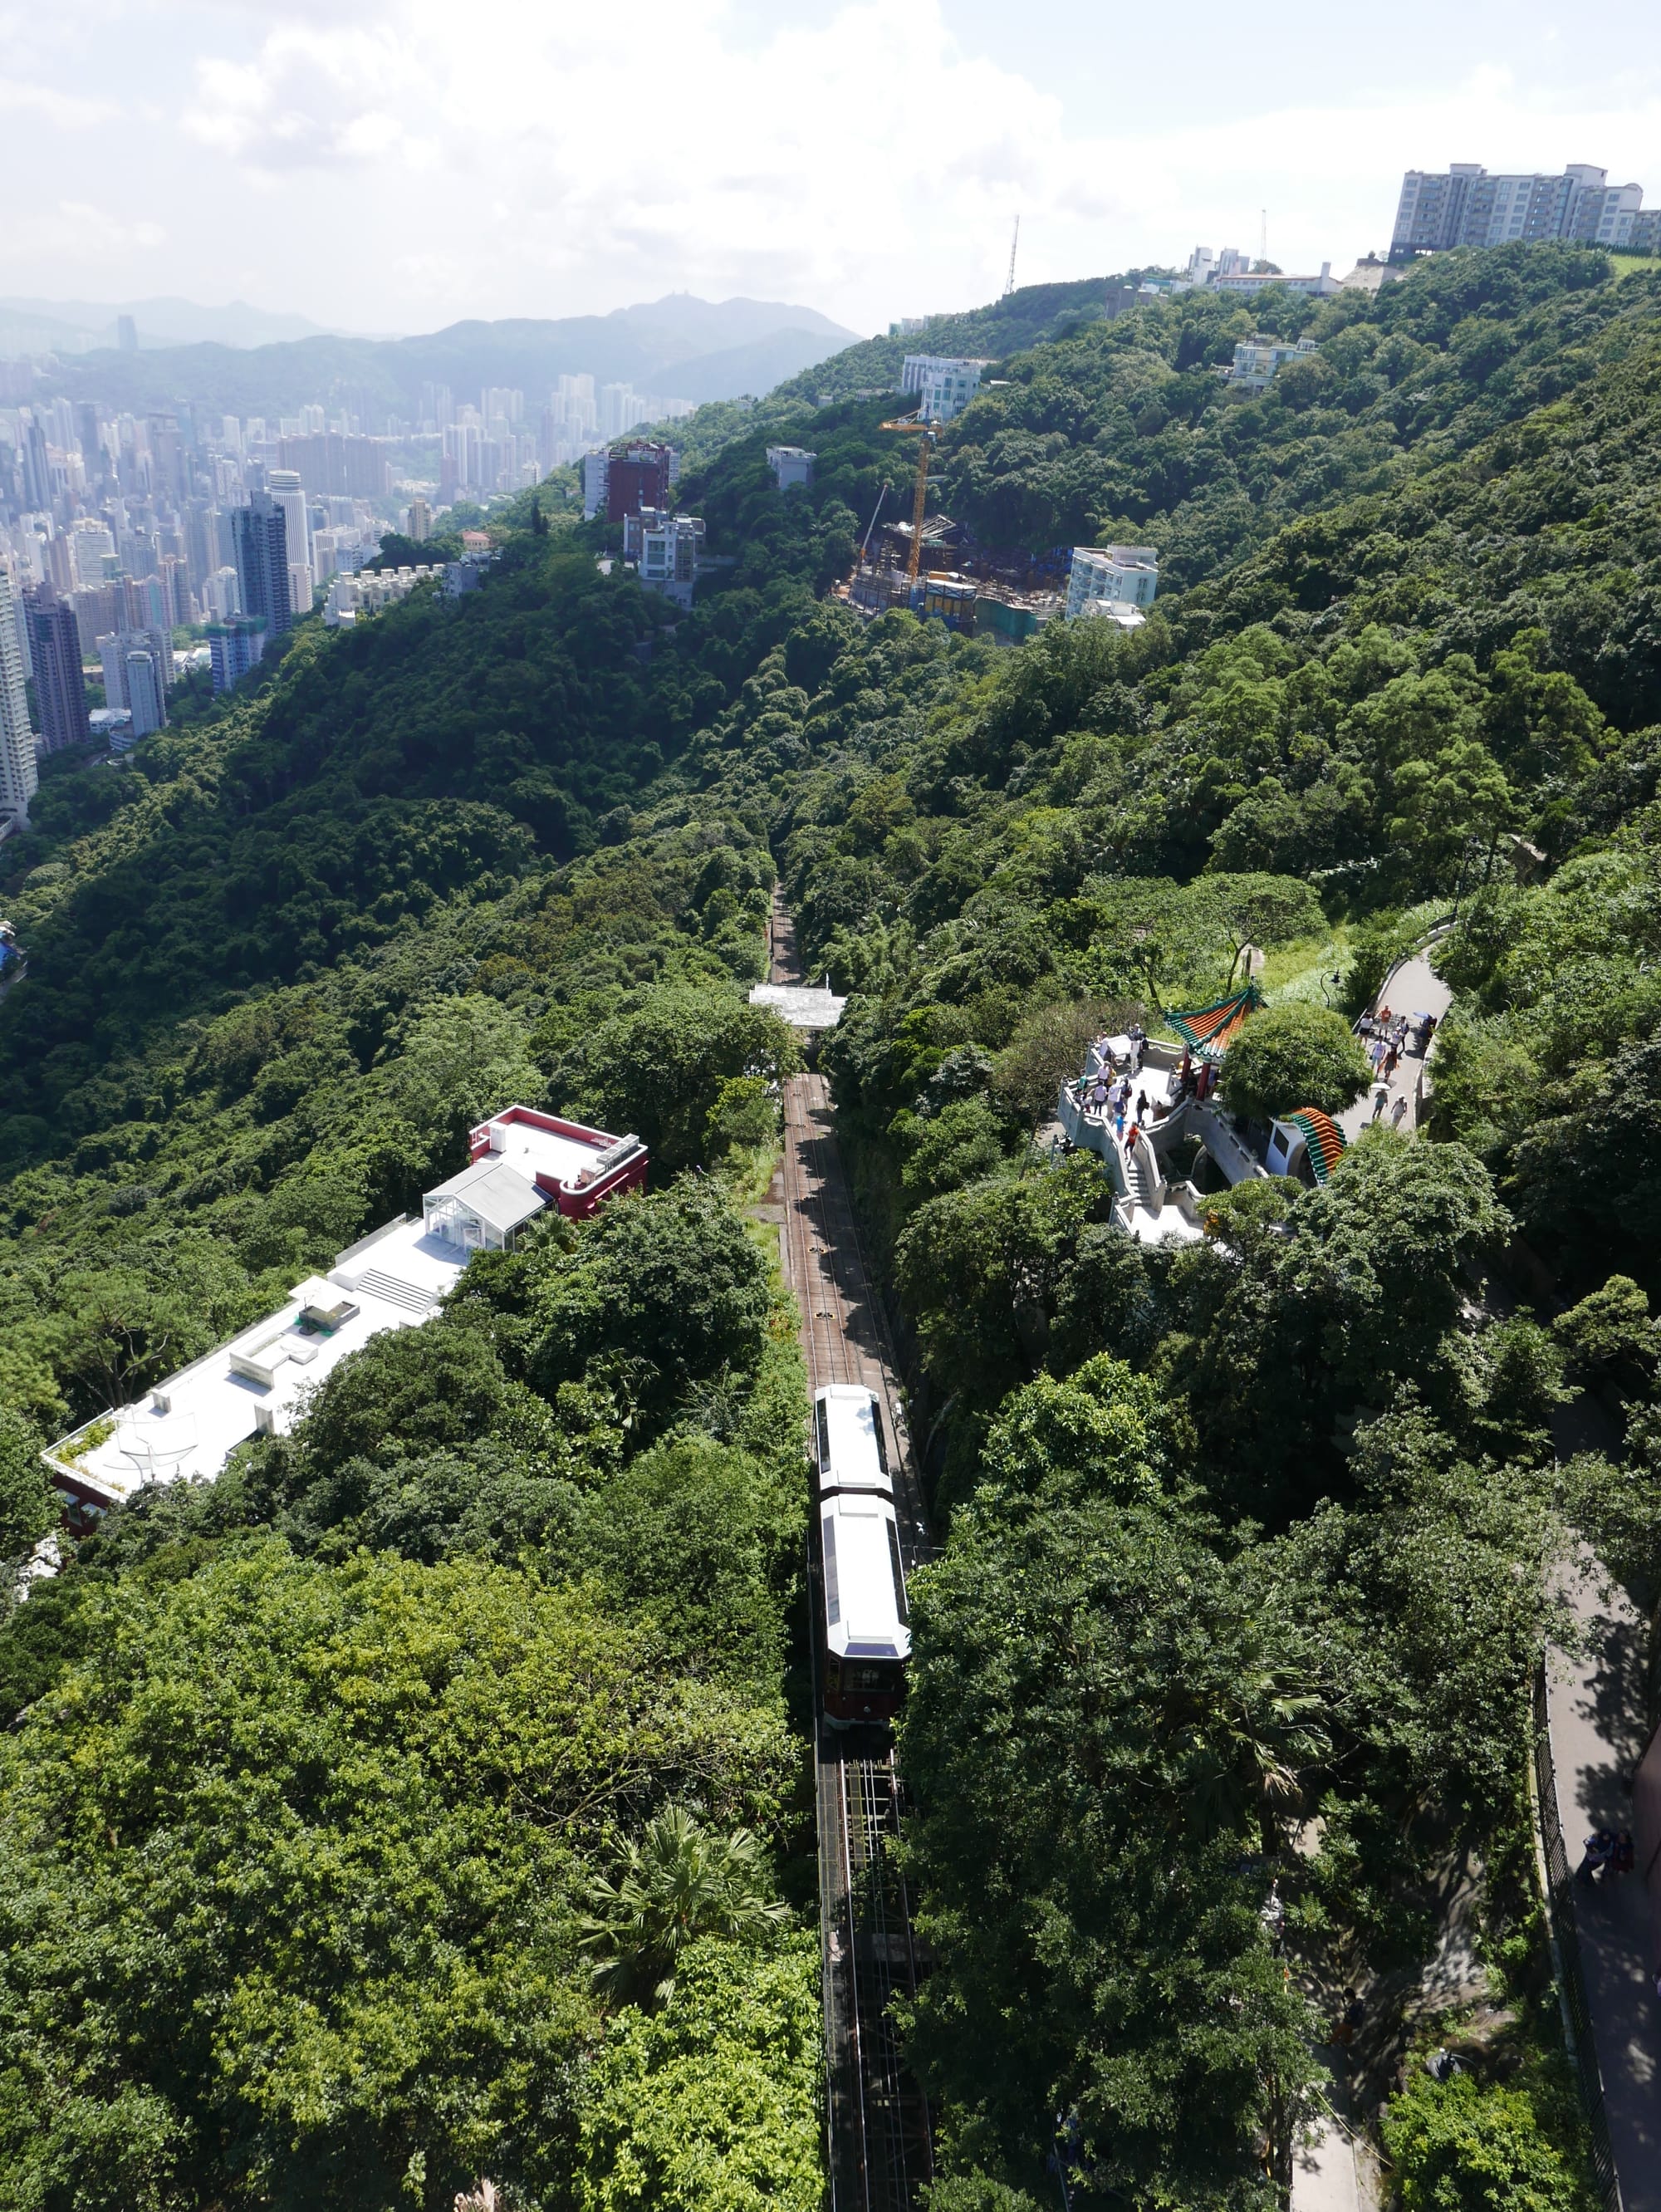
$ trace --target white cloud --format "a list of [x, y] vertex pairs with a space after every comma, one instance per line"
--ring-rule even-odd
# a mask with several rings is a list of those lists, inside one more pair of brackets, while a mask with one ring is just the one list
[[166, 242], [167, 233], [160, 224], [143, 219], [129, 222], [91, 204], [64, 200], [58, 204], [58, 215], [64, 236], [72, 251], [75, 246], [122, 250], [158, 248]]
[[111, 120], [118, 112], [111, 102], [70, 94], [45, 85], [0, 77], [0, 112], [30, 112], [45, 119], [55, 128], [64, 130], [91, 130]]
[[[1335, 70], [1330, 100], [1234, 112], [1209, 79], [1176, 129], [1140, 125], [1134, 89], [1070, 122], [1063, 98], [956, 39], [943, 0], [848, 0], [809, 17], [800, 0], [737, 26], [725, 0], [633, 0], [624, 17], [579, 0], [364, 0], [350, 13], [319, 0], [270, 10], [228, 0], [61, 0], [81, 27], [76, 68], [30, 73], [9, 95], [48, 154], [13, 165], [12, 190], [40, 194], [35, 232], [68, 181], [49, 159], [55, 132], [76, 128], [76, 188], [97, 204], [187, 210], [194, 253], [267, 301], [343, 323], [416, 330], [463, 315], [597, 312], [673, 289], [801, 299], [867, 329], [892, 315], [990, 298], [1001, 286], [1013, 214], [1021, 210], [1022, 280], [1075, 276], [1184, 258], [1196, 241], [1254, 246], [1265, 207], [1270, 252], [1287, 266], [1338, 262], [1386, 239], [1403, 167], [1464, 158], [1534, 168], [1590, 159], [1642, 179], [1661, 135], [1653, 76], [1608, 71], [1596, 97], [1567, 88], [1544, 51], [1509, 71], [1491, 67], [1415, 96], [1369, 97], [1372, 75]], [[148, 99], [173, 103], [177, 130], [88, 138], [81, 125]], [[1179, 70], [1196, 33], [1173, 17], [1168, 60]], [[0, 242], [8, 271], [33, 252], [21, 232]], [[1049, 52], [1036, 62], [1064, 86], [1064, 66]]]

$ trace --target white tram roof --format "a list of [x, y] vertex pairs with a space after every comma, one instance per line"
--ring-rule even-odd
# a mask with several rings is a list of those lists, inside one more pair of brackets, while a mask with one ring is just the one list
[[827, 1638], [829, 1649], [841, 1658], [904, 1659], [910, 1656], [911, 1642], [894, 1507], [886, 1498], [858, 1492], [830, 1496], [821, 1503]]
[[816, 1443], [829, 1449], [820, 1452], [819, 1475], [821, 1492], [846, 1489], [878, 1491], [886, 1497], [892, 1497], [892, 1484], [876, 1424], [880, 1417], [872, 1393], [862, 1385], [840, 1384], [824, 1387], [815, 1394]]

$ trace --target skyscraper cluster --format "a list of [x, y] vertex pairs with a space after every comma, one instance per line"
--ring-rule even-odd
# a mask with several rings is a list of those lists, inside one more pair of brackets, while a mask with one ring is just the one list
[[[394, 425], [397, 434], [365, 435], [359, 410], [306, 404], [294, 417], [238, 419], [192, 407], [139, 414], [51, 394], [30, 362], [0, 364], [0, 574], [7, 580], [6, 610], [0, 617], [0, 671], [17, 665], [34, 688], [32, 740], [43, 752], [88, 737], [87, 683], [101, 683], [106, 702], [136, 738], [163, 725], [175, 672], [174, 634], [183, 627], [253, 619], [268, 641], [314, 603], [315, 592], [339, 570], [354, 571], [376, 551], [383, 530], [400, 519], [392, 464], [422, 460], [407, 450], [408, 425]], [[27, 805], [26, 777], [14, 757], [20, 711], [1, 673], [0, 822], [19, 818]], [[252, 538], [239, 518], [276, 509], [283, 517], [282, 577], [270, 574], [269, 546], [250, 570]]]
[[487, 386], [477, 400], [458, 403], [450, 386], [428, 381], [421, 389], [421, 431], [439, 440], [439, 501], [445, 505], [459, 497], [479, 500], [531, 487], [554, 469], [580, 465], [585, 457], [642, 423], [683, 417], [694, 410], [692, 401], [639, 393], [622, 381], [597, 387], [591, 374], [561, 374], [538, 408], [529, 407], [523, 390]]

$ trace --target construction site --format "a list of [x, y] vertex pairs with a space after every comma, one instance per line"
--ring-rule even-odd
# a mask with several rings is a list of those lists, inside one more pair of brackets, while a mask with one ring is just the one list
[[[1064, 544], [1037, 553], [988, 546], [945, 514], [927, 514], [931, 472], [943, 422], [919, 408], [918, 414], [883, 422], [883, 430], [918, 438], [918, 459], [909, 518], [903, 514], [891, 480], [883, 482], [851, 574], [834, 595], [870, 618], [899, 607], [1002, 646], [1017, 646], [1058, 616], [1070, 620], [1082, 613], [1105, 617], [1127, 628], [1139, 626], [1157, 583], [1157, 556], [1149, 548], [1106, 548], [1115, 580], [1092, 581], [1082, 593], [1072, 574], [1078, 549]], [[1118, 580], [1140, 573], [1145, 589]]]

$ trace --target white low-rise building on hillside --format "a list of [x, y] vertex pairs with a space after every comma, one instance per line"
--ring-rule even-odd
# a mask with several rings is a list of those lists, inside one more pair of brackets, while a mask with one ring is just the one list
[[385, 1331], [415, 1326], [433, 1317], [477, 1250], [509, 1249], [521, 1227], [551, 1208], [576, 1219], [589, 1217], [605, 1199], [646, 1186], [649, 1157], [639, 1137], [613, 1135], [516, 1104], [470, 1133], [470, 1164], [425, 1195], [421, 1218], [400, 1217], [339, 1255], [327, 1277], [306, 1276], [276, 1310], [156, 1386], [142, 1401], [114, 1408], [56, 1442], [43, 1456], [55, 1487], [82, 1517], [124, 1502], [147, 1484], [216, 1477], [235, 1447], [256, 1436], [285, 1434], [302, 1415], [316, 1388], [346, 1357]]

